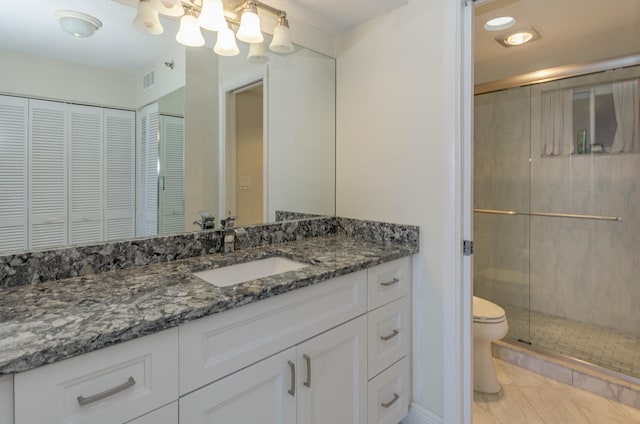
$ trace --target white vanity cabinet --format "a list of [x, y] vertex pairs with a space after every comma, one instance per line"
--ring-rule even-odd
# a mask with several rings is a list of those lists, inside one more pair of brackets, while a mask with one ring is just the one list
[[403, 258], [365, 270], [349, 274], [183, 324], [178, 327], [0, 379], [0, 424], [80, 423], [175, 424], [209, 423], [338, 424], [397, 423], [407, 414], [410, 397], [410, 258]]

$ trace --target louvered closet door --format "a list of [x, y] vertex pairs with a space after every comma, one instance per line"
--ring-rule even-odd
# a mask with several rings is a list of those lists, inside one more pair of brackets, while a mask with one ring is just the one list
[[152, 104], [140, 110], [139, 138], [137, 164], [138, 174], [138, 186], [137, 235], [142, 236], [156, 235], [158, 231], [158, 153], [159, 116], [157, 104]]
[[89, 244], [103, 241], [103, 115], [103, 109], [99, 108], [86, 106], [70, 105], [70, 167], [69, 171], [70, 185], [70, 199], [69, 208], [70, 226], [69, 243], [74, 244]]
[[181, 232], [185, 231], [184, 210], [184, 118], [169, 116], [160, 116], [160, 177], [159, 200], [160, 232], [164, 234], [169, 233]]
[[8, 252], [27, 249], [27, 210], [28, 140], [28, 99], [0, 96], [0, 252]]
[[106, 240], [115, 240], [135, 237], [135, 112], [127, 111], [104, 109], [106, 174], [105, 185], [106, 204], [105, 209], [105, 228]]
[[61, 103], [36, 100], [29, 100], [29, 143], [31, 155], [31, 163], [29, 175], [29, 203], [31, 207], [30, 213], [29, 232], [29, 249], [41, 249], [57, 247], [67, 244], [67, 184], [66, 167], [68, 128], [68, 105]]

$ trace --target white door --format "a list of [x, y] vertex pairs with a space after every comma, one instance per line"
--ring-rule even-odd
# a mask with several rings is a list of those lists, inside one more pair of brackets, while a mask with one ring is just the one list
[[196, 391], [180, 399], [179, 411], [181, 423], [215, 424], [226, 423], [292, 424], [296, 422], [296, 396], [291, 364], [295, 363], [295, 347], [269, 358]]
[[104, 218], [105, 228], [105, 240], [112, 240], [127, 239], [135, 236], [135, 113], [130, 111], [104, 109], [104, 118], [105, 138], [104, 142], [105, 158], [105, 214]]
[[57, 247], [66, 245], [68, 241], [67, 232], [67, 201], [68, 197], [67, 184], [67, 171], [68, 105], [63, 103], [37, 100], [29, 100], [29, 145], [31, 156], [29, 179], [29, 201], [31, 208], [29, 216], [29, 248], [35, 250]]
[[160, 181], [158, 193], [159, 197], [159, 230], [161, 234], [185, 232], [184, 207], [184, 118], [180, 117], [160, 115]]
[[313, 338], [297, 347], [298, 395], [297, 424], [324, 424], [329, 423], [352, 424], [364, 424], [368, 421], [366, 415], [367, 407], [367, 318], [363, 316]]
[[75, 105], [70, 105], [69, 117], [70, 121], [69, 136], [70, 163], [69, 172], [69, 224], [70, 228], [69, 239], [70, 244], [88, 244], [103, 241], [103, 206], [104, 202], [103, 187], [103, 108]]
[[137, 153], [138, 187], [137, 224], [136, 228], [137, 236], [150, 236], [158, 234], [158, 175], [159, 162], [158, 148], [159, 126], [158, 104], [154, 103], [145, 107], [139, 111], [139, 135]]
[[28, 207], [27, 199], [28, 155], [28, 100], [23, 98], [0, 96], [0, 252], [8, 252], [28, 249], [27, 227]]

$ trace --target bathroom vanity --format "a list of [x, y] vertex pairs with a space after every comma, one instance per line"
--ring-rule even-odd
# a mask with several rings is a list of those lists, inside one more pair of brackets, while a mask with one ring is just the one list
[[[222, 422], [301, 423], [396, 423], [407, 414], [410, 397], [410, 321], [411, 255], [417, 251], [417, 244], [398, 243], [354, 237], [346, 234], [334, 234], [240, 250], [227, 255], [216, 254], [1, 290], [0, 305], [0, 382], [0, 423], [169, 423]], [[290, 258], [307, 266], [237, 284], [219, 287], [196, 277], [195, 272], [274, 257]]]

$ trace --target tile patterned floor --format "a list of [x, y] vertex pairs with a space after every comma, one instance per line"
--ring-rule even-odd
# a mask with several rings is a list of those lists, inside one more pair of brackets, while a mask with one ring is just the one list
[[473, 412], [473, 424], [627, 424], [640, 423], [640, 410], [612, 401], [499, 360], [495, 360], [499, 379], [503, 389], [500, 393], [493, 395], [474, 393]]
[[534, 347], [543, 349], [586, 361], [633, 377], [640, 378], [640, 337], [587, 323], [575, 321], [533, 311], [530, 313], [531, 324], [529, 328], [528, 316], [529, 310], [508, 306], [504, 307], [510, 327], [508, 337], [516, 340], [524, 338], [531, 332], [529, 339]]

